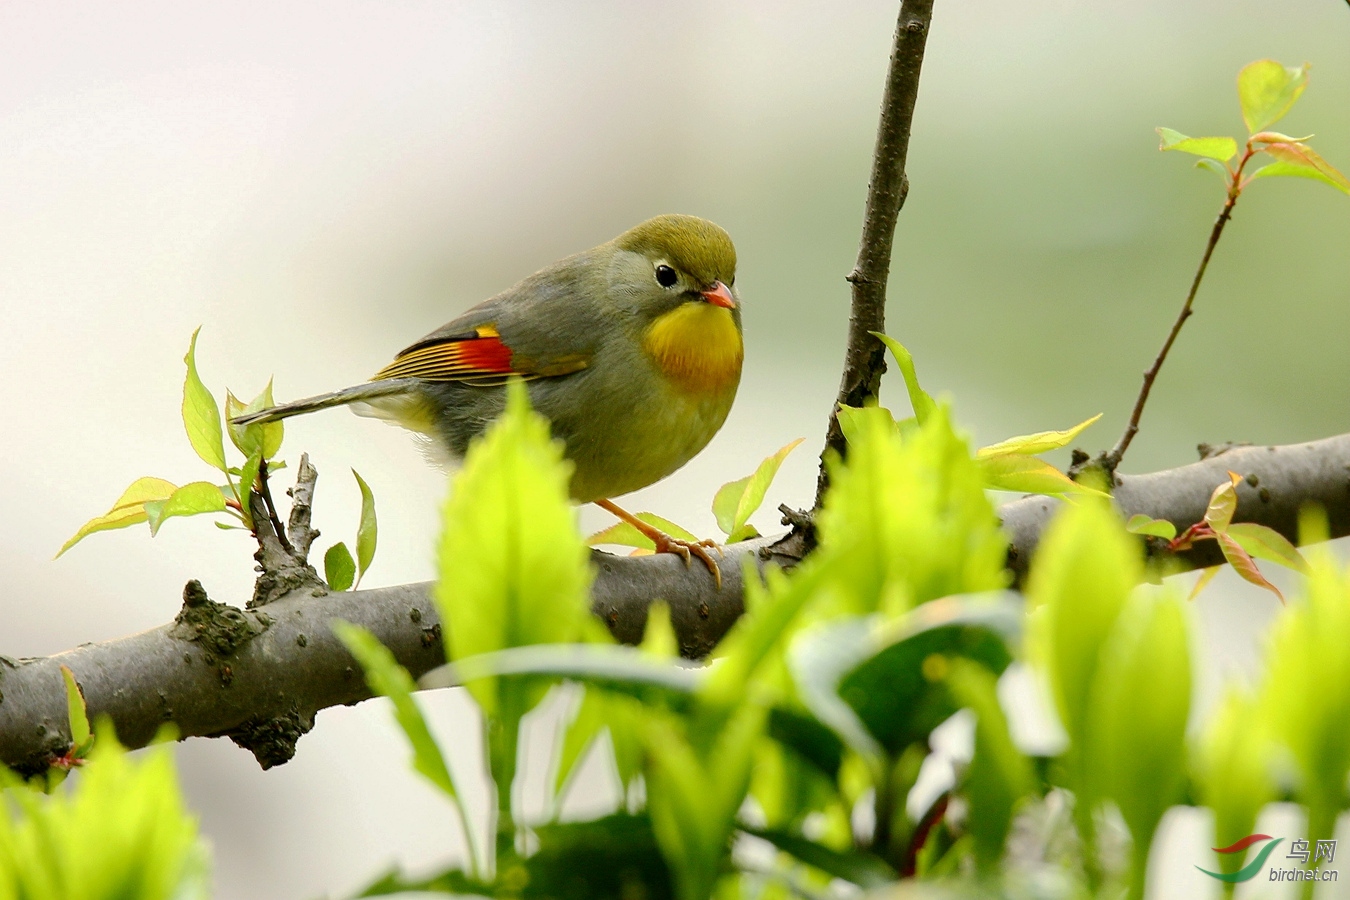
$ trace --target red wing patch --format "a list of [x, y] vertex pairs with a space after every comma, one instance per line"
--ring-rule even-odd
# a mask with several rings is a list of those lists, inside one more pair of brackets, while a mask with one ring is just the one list
[[518, 371], [512, 367], [512, 351], [501, 339], [495, 328], [486, 324], [467, 334], [414, 347], [404, 352], [393, 362], [378, 372], [371, 380], [383, 380], [411, 377], [434, 381], [462, 381], [474, 383], [499, 383], [512, 374], [532, 378], [532, 373]]

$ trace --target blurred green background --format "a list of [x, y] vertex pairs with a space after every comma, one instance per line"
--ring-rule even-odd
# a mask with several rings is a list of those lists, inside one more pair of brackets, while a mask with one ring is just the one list
[[[186, 341], [200, 323], [199, 364], [211, 389], [251, 396], [275, 373], [278, 398], [298, 397], [360, 381], [407, 343], [551, 260], [602, 241], [654, 213], [689, 212], [719, 221], [738, 242], [748, 350], [742, 393], [722, 435], [686, 469], [631, 501], [710, 534], [712, 491], [791, 439], [805, 437], [756, 522], [772, 530], [777, 502], [809, 503], [817, 448], [842, 361], [848, 296], [883, 75], [896, 13], [895, 2], [573, 3], [338, 2], [46, 4], [0, 3], [0, 383], [4, 384], [0, 653], [35, 656], [157, 625], [173, 616], [184, 581], [198, 577], [217, 600], [243, 601], [252, 575], [247, 540], [196, 520], [171, 522], [153, 543], [142, 529], [97, 536], [54, 563], [54, 550], [133, 479], [149, 473], [183, 482], [207, 476], [183, 439], [178, 414]], [[1156, 149], [1158, 124], [1194, 135], [1240, 133], [1233, 79], [1241, 65], [1261, 57], [1314, 64], [1310, 88], [1280, 130], [1305, 134], [1329, 161], [1350, 172], [1350, 7], [1338, 0], [1287, 3], [938, 0], [909, 155], [910, 193], [897, 236], [887, 328], [912, 349], [927, 388], [954, 396], [959, 418], [980, 442], [1106, 415], [1082, 440], [1093, 451], [1113, 444], [1147, 365], [1176, 313], [1222, 198], [1218, 179]], [[1350, 392], [1350, 199], [1314, 182], [1260, 181], [1242, 200], [1124, 468], [1135, 473], [1189, 462], [1199, 441], [1297, 442], [1348, 430]], [[218, 849], [220, 897], [286, 897], [348, 890], [392, 858], [426, 866], [456, 840], [448, 812], [410, 776], [381, 706], [327, 711], [293, 763], [264, 774], [234, 746], [195, 740], [179, 751], [189, 790]], [[354, 535], [359, 495], [346, 469], [358, 468], [377, 492], [382, 548], [366, 584], [427, 580], [444, 478], [399, 431], [336, 412], [288, 422], [287, 457], [307, 449], [319, 468], [319, 548]], [[1210, 685], [1244, 669], [1273, 604], [1223, 578], [1198, 607]], [[1203, 832], [1184, 820], [1168, 845], [1179, 871], [1154, 896], [1202, 897], [1211, 888], [1184, 880]], [[472, 713], [454, 697], [431, 701], [446, 736], [462, 735]], [[591, 508], [580, 514], [590, 531], [610, 523]], [[903, 391], [889, 380], [883, 400], [904, 408]]]

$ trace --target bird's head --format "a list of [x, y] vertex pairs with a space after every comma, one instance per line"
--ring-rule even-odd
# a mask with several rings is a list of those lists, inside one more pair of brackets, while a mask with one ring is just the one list
[[610, 273], [610, 288], [618, 301], [649, 322], [687, 303], [704, 303], [729, 311], [739, 326], [739, 302], [734, 290], [736, 263], [736, 252], [729, 235], [720, 227], [704, 219], [685, 215], [662, 215], [643, 222], [616, 238], [613, 243], [615, 251]]
[[729, 236], [721, 227], [700, 218], [682, 215], [663, 215], [646, 221], [614, 239], [610, 277], [610, 296], [632, 319], [648, 357], [671, 382], [687, 392], [704, 396], [731, 396], [739, 379], [743, 356], [740, 303], [735, 291], [736, 252]]

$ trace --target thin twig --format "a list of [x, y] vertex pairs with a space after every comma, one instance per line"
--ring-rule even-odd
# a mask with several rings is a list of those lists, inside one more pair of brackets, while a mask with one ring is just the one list
[[858, 406], [876, 396], [885, 366], [883, 345], [869, 333], [883, 331], [887, 283], [896, 221], [909, 187], [904, 171], [924, 52], [932, 16], [933, 0], [903, 0], [899, 13], [882, 105], [859, 251], [855, 267], [847, 278], [852, 286], [852, 302], [845, 362], [837, 403], [829, 419], [814, 508], [819, 508], [829, 481], [825, 461], [832, 451], [842, 455], [846, 444], [837, 417], [839, 405]]
[[271, 494], [268, 479], [268, 468], [267, 461], [264, 457], [259, 463], [258, 478], [260, 493], [265, 503], [270, 521], [277, 537], [282, 546], [287, 553], [293, 557], [297, 554], [288, 539], [286, 530], [283, 526]]
[[1101, 463], [1107, 471], [1114, 472], [1138, 431], [1143, 411], [1153, 385], [1183, 325], [1193, 313], [1193, 304], [1207, 267], [1244, 185], [1241, 177], [1244, 168], [1255, 152], [1249, 143], [1244, 154], [1235, 171], [1229, 172], [1229, 185], [1224, 204], [1212, 228], [1209, 239], [1182, 308], [1154, 362], [1143, 376], [1143, 382], [1125, 430], [1113, 448], [1101, 458]]

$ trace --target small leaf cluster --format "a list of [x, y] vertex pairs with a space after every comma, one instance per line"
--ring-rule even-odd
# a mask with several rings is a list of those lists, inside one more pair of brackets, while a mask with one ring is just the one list
[[366, 481], [353, 468], [352, 473], [357, 483], [362, 501], [355, 544], [357, 551], [355, 559], [344, 542], [338, 542], [329, 548], [324, 557], [325, 577], [333, 591], [344, 591], [358, 587], [362, 578], [372, 562], [376, 551], [378, 536], [378, 524], [373, 493]]
[[1072, 793], [1079, 838], [1084, 843], [1088, 879], [1095, 882], [1096, 815], [1107, 802], [1118, 808], [1134, 841], [1128, 883], [1134, 896], [1142, 897], [1149, 847], [1163, 812], [1184, 797], [1186, 767], [1184, 746], [1191, 691], [1188, 625], [1180, 601], [1166, 592], [1135, 588], [1144, 575], [1139, 544], [1124, 530], [1114, 512], [1101, 503], [1086, 502], [1067, 508], [1052, 524], [1043, 539], [1029, 577], [1031, 654], [1046, 678], [1068, 740], [1053, 780]]
[[[234, 419], [275, 406], [272, 381], [254, 398], [245, 404], [227, 389], [223, 412], [198, 372], [195, 355], [200, 328], [193, 332], [184, 362], [186, 367], [181, 414], [188, 441], [199, 458], [223, 476], [226, 484], [200, 480], [180, 486], [159, 477], [145, 476], [133, 482], [106, 513], [85, 522], [57, 553], [58, 558], [90, 534], [147, 522], [153, 537], [166, 519], [222, 512], [239, 524], [216, 521], [217, 528], [256, 530], [250, 494], [259, 494], [271, 505], [267, 474], [286, 467], [277, 457], [285, 435], [282, 421], [237, 425]], [[361, 475], [353, 470], [362, 500], [354, 556], [343, 541], [331, 546], [324, 556], [325, 575], [333, 591], [343, 591], [358, 586], [375, 557], [378, 539], [378, 525], [373, 492]], [[224, 436], [245, 459], [235, 466], [227, 459]]]
[[[1213, 171], [1223, 179], [1231, 203], [1253, 179], [1272, 177], [1298, 177], [1319, 181], [1350, 194], [1350, 180], [1313, 150], [1307, 142], [1312, 136], [1293, 137], [1268, 129], [1288, 113], [1307, 87], [1309, 65], [1290, 67], [1268, 58], [1249, 63], [1240, 71], [1237, 82], [1238, 96], [1243, 119], [1249, 134], [1243, 145], [1231, 137], [1189, 137], [1173, 129], [1160, 127], [1161, 151], [1175, 150], [1200, 157], [1196, 165]], [[1259, 153], [1271, 158], [1272, 162], [1244, 175], [1245, 167]]]
[[[984, 485], [987, 489], [1056, 496], [1075, 494], [1102, 494], [1096, 488], [1075, 481], [1039, 457], [1043, 453], [1069, 446], [1087, 428], [1102, 417], [1098, 414], [1068, 429], [1040, 432], [1012, 437], [978, 449], [974, 456]], [[937, 408], [936, 402], [920, 385], [912, 355], [900, 342], [886, 335], [873, 332], [874, 336], [892, 352], [904, 379], [914, 415], [910, 418], [892, 422], [903, 433], [921, 427]], [[857, 432], [860, 416], [877, 414], [846, 407], [839, 409], [840, 422], [846, 436]]]
[[[762, 461], [751, 475], [724, 484], [716, 491], [712, 504], [712, 511], [728, 545], [760, 536], [749, 520], [762, 504], [783, 461], [804, 439], [799, 438], [789, 443]], [[653, 552], [655, 546], [653, 540], [628, 523], [621, 522], [589, 536], [586, 542], [592, 546], [611, 544], [637, 548], [635, 555]], [[654, 513], [642, 512], [636, 514], [637, 518], [670, 536], [695, 543], [700, 539], [689, 530]]]
[[[206, 514], [225, 513], [237, 521], [239, 527], [217, 521], [218, 528], [252, 527], [252, 515], [248, 495], [257, 485], [260, 470], [265, 464], [276, 470], [285, 464], [273, 461], [284, 439], [282, 422], [245, 426], [223, 425], [220, 407], [198, 373], [195, 354], [200, 327], [193, 334], [184, 361], [186, 368], [181, 413], [186, 435], [196, 455], [226, 479], [224, 484], [201, 480], [180, 486], [161, 478], [148, 476], [137, 479], [122, 494], [107, 513], [89, 520], [59, 549], [58, 557], [92, 533], [148, 522], [152, 536], [170, 518]], [[225, 409], [226, 419], [274, 406], [271, 382], [247, 405], [227, 391]], [[245, 458], [240, 465], [231, 465], [226, 458], [224, 435], [228, 431], [231, 443]]]
[[[1136, 515], [1127, 524], [1127, 530], [1168, 539], [1167, 549], [1173, 553], [1189, 549], [1198, 541], [1211, 539], [1217, 542], [1226, 560], [1244, 580], [1270, 591], [1284, 603], [1283, 594], [1260, 571], [1255, 559], [1264, 559], [1308, 575], [1308, 564], [1293, 544], [1273, 529], [1257, 523], [1236, 523], [1232, 521], [1237, 509], [1237, 487], [1243, 479], [1236, 472], [1228, 471], [1229, 479], [1217, 486], [1212, 494], [1202, 521], [1190, 526], [1179, 536], [1171, 523]], [[1219, 571], [1216, 565], [1204, 571], [1191, 592], [1192, 600]]]
[[196, 820], [188, 813], [175, 776], [170, 747], [158, 746], [131, 758], [118, 743], [108, 724], [99, 724], [96, 744], [77, 774], [59, 790], [45, 796], [40, 785], [26, 784], [0, 766], [0, 900], [119, 900], [133, 897], [139, 900], [177, 900], [209, 895], [209, 852], [198, 833]]

